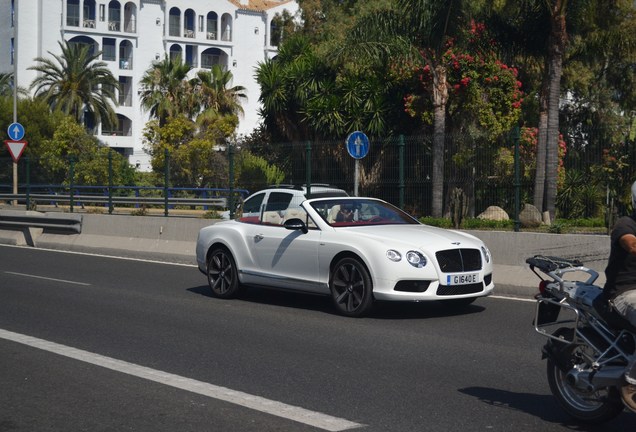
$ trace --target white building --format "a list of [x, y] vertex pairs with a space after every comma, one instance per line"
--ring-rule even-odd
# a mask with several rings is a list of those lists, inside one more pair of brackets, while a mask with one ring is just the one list
[[294, 17], [298, 11], [296, 0], [0, 0], [0, 72], [13, 72], [16, 61], [18, 85], [27, 89], [36, 76], [37, 71], [29, 70], [36, 57], [50, 57], [49, 52], [60, 54], [58, 42], [63, 39], [91, 44], [98, 51], [102, 51], [102, 57], [120, 83], [119, 104], [116, 108], [120, 124], [107, 130], [98, 125], [96, 133], [100, 140], [128, 157], [131, 163], [143, 170], [151, 169], [149, 156], [143, 151], [142, 132], [149, 115], [142, 110], [138, 96], [140, 80], [153, 61], [163, 59], [166, 53], [173, 56], [180, 54], [183, 60], [196, 68], [208, 68], [214, 64], [220, 64], [232, 72], [234, 79], [232, 85], [245, 86], [248, 99], [243, 102], [244, 115], [240, 120], [238, 134], [248, 134], [258, 125], [259, 89], [254, 77], [256, 64], [276, 54], [276, 47], [272, 42], [273, 29], [272, 18], [286, 10]]

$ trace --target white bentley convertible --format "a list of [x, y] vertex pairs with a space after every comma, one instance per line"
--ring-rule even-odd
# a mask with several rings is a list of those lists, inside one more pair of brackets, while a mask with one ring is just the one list
[[198, 235], [196, 251], [199, 270], [206, 274], [213, 295], [220, 298], [236, 297], [245, 286], [269, 287], [330, 295], [338, 312], [348, 316], [362, 316], [370, 311], [375, 300], [402, 301], [432, 301], [442, 300], [468, 305], [477, 297], [489, 295], [493, 289], [493, 265], [490, 252], [482, 241], [469, 234], [427, 226], [387, 202], [371, 198], [340, 197], [305, 199], [304, 195], [291, 190], [270, 189], [253, 195], [244, 204], [241, 216], [234, 220], [218, 222], [202, 229]]

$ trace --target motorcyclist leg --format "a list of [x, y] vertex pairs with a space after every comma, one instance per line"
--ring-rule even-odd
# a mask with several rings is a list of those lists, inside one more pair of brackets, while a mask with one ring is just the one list
[[[614, 298], [613, 303], [615, 310], [626, 319], [634, 326], [636, 326], [636, 290], [630, 290], [619, 295]], [[636, 355], [626, 370], [625, 375], [625, 379], [629, 384], [636, 385]]]

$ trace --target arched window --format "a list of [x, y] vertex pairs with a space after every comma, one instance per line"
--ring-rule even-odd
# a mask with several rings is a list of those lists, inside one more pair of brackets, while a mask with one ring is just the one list
[[133, 46], [131, 42], [127, 40], [125, 40], [120, 43], [119, 49], [120, 69], [125, 70], [131, 70], [133, 67]]
[[83, 27], [88, 28], [95, 28], [96, 18], [96, 4], [95, 0], [84, 0], [83, 5]]
[[170, 9], [169, 16], [169, 36], [180, 36], [181, 24], [181, 13], [179, 8], [174, 7]]
[[213, 65], [217, 65], [226, 66], [227, 56], [224, 52], [217, 48], [208, 48], [202, 52], [201, 57], [201, 68], [205, 68], [210, 69]]
[[182, 53], [182, 48], [181, 46], [177, 44], [172, 44], [174, 45], [171, 45], [169, 53], [170, 53], [170, 59], [174, 61], [178, 58], [181, 59], [183, 58]]
[[121, 31], [121, 6], [119, 2], [114, 0], [109, 3], [108, 8], [108, 29], [111, 31]]
[[214, 12], [210, 12], [207, 14], [206, 27], [207, 35], [207, 39], [212, 40], [217, 40], [218, 30], [218, 15]]
[[102, 125], [102, 135], [119, 136], [132, 136], [132, 121], [127, 117], [121, 114], [117, 114], [118, 124], [110, 126]]
[[80, 19], [80, 5], [79, 0], [67, 0], [66, 19], [66, 25], [71, 26], [78, 27]]
[[131, 2], [127, 2], [124, 8], [124, 31], [128, 33], [136, 33], [136, 20], [137, 8], [135, 4]]
[[221, 36], [221, 40], [224, 41], [232, 41], [232, 18], [230, 14], [223, 14], [221, 21], [222, 32]]
[[194, 38], [195, 34], [195, 24], [196, 16], [195, 12], [191, 9], [187, 9], [184, 14], [184, 32], [183, 37]]
[[99, 47], [97, 42], [91, 38], [86, 36], [77, 36], [69, 40], [70, 45], [71, 44], [88, 45], [89, 47], [89, 55], [93, 55], [99, 51]]

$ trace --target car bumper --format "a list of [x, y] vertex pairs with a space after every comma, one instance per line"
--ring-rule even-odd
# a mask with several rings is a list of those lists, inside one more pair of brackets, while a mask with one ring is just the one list
[[468, 298], [483, 297], [492, 294], [495, 286], [491, 276], [489, 280], [483, 280], [479, 284], [450, 286], [441, 284], [437, 280], [431, 281], [420, 281], [419, 287], [413, 284], [413, 290], [408, 290], [400, 285], [400, 281], [389, 280], [379, 281], [374, 288], [374, 296], [376, 300], [389, 301], [430, 301], [449, 300], [463, 298]]

